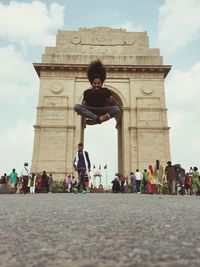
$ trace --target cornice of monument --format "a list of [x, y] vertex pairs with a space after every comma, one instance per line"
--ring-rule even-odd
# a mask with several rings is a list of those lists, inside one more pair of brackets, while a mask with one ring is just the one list
[[[112, 72], [116, 72], [141, 73], [147, 72], [148, 73], [163, 73], [165, 78], [169, 72], [171, 68], [171, 65], [106, 65], [106, 70]], [[56, 71], [61, 72], [70, 71], [74, 72], [74, 71], [78, 72], [83, 71], [86, 73], [88, 65], [84, 64], [61, 64], [41, 63], [33, 63], [35, 69], [39, 77], [42, 71]]]
[[162, 130], [169, 131], [171, 127], [165, 127], [167, 126], [162, 127], [154, 126], [137, 126], [139, 127], [134, 126], [130, 126], [129, 128], [130, 132], [132, 130], [136, 131], [139, 130], [146, 130], [150, 131], [148, 130], [153, 130], [157, 131], [158, 130]]
[[59, 128], [59, 129], [63, 128], [64, 129], [68, 129], [75, 130], [76, 127], [72, 125], [60, 125], [54, 124], [50, 125], [44, 124], [36, 124], [32, 126], [36, 129], [50, 128], [54, 129]]

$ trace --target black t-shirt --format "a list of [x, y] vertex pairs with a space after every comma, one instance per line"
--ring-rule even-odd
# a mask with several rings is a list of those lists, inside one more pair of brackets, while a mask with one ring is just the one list
[[92, 89], [88, 89], [84, 91], [84, 96], [83, 100], [87, 101], [86, 102], [86, 105], [89, 106], [97, 107], [101, 107], [105, 106], [105, 103], [108, 98], [112, 95], [111, 91], [107, 88], [101, 87], [103, 88], [101, 88], [97, 90]]

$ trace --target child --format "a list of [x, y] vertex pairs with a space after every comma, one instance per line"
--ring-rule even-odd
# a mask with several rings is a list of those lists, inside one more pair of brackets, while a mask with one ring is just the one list
[[71, 186], [72, 180], [71, 175], [67, 175], [69, 176], [66, 178], [66, 188], [68, 193], [72, 192], [71, 191]]
[[76, 195], [78, 192], [78, 187], [77, 189], [78, 184], [74, 176], [72, 176], [72, 180], [71, 184], [72, 192], [74, 192]]
[[176, 186], [177, 190], [177, 195], [181, 195], [181, 188], [182, 190], [181, 184], [178, 183]]

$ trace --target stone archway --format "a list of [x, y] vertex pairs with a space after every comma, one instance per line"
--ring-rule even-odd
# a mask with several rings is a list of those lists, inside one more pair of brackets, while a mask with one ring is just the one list
[[[114, 127], [116, 128], [117, 132], [117, 142], [118, 146], [117, 153], [117, 162], [118, 167], [117, 172], [123, 173], [123, 165], [122, 148], [122, 144], [123, 142], [121, 133], [122, 131], [122, 127], [123, 109], [123, 103], [120, 97], [116, 92], [117, 92], [116, 88], [111, 87], [109, 84], [105, 83], [105, 86], [111, 90], [121, 109], [121, 112], [117, 117], [113, 118], [115, 121], [116, 122]], [[84, 139], [85, 133], [85, 128], [88, 127], [85, 123], [85, 119], [83, 118], [81, 118], [81, 139], [80, 139], [84, 144], [85, 137]], [[90, 125], [89, 127], [91, 127]], [[93, 127], [95, 127], [94, 125]]]
[[114, 29], [102, 27], [90, 29], [84, 28], [77, 31], [58, 31], [55, 47], [46, 47], [45, 52], [42, 57], [42, 63], [35, 63], [34, 66], [40, 78], [40, 88], [35, 131], [31, 172], [40, 172], [44, 170], [51, 172], [58, 179], [63, 179], [66, 174], [73, 173], [72, 162], [77, 149], [77, 144], [83, 140], [84, 129], [82, 118], [75, 113], [73, 108], [75, 103], [81, 103], [83, 91], [90, 86], [86, 76], [86, 70], [89, 62], [97, 58], [102, 60], [107, 69], [107, 78], [104, 86], [109, 88], [118, 99], [122, 108], [122, 116], [117, 120], [118, 140], [118, 172], [128, 175], [137, 168], [141, 170], [153, 163], [158, 159], [164, 164], [170, 159], [169, 136], [169, 128], [167, 122], [167, 111], [165, 103], [164, 81], [171, 67], [163, 64], [159, 49], [149, 48], [147, 32], [128, 32], [122, 29]]

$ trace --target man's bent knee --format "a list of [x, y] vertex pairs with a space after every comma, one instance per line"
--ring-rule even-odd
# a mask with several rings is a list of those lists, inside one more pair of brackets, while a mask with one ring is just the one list
[[120, 107], [118, 106], [114, 106], [113, 109], [115, 113], [116, 114], [120, 112]]
[[78, 111], [79, 113], [81, 105], [80, 104], [76, 104], [74, 107], [74, 109], [77, 113]]

